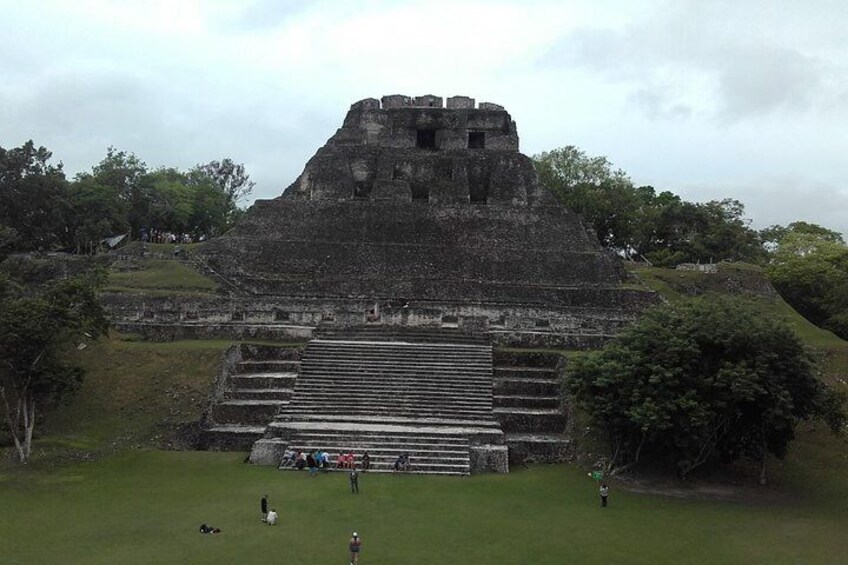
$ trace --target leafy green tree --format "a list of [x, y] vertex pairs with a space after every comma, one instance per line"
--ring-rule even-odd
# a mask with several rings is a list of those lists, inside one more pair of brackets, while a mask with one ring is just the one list
[[617, 472], [636, 464], [646, 454], [672, 462], [681, 477], [719, 456], [726, 462], [747, 456], [761, 462], [763, 482], [766, 476], [766, 454], [784, 457], [799, 419], [823, 417], [838, 431], [845, 423], [840, 401], [815, 377], [811, 359], [794, 333], [783, 323], [770, 319], [744, 301], [710, 298], [653, 309], [604, 350], [573, 359], [567, 371], [566, 388], [608, 435], [610, 448], [610, 469]]
[[771, 256], [766, 271], [772, 283], [784, 299], [810, 321], [817, 325], [830, 329], [842, 337], [848, 339], [848, 249], [840, 234], [815, 225], [798, 222], [785, 228], [778, 226], [769, 228], [773, 243]]
[[30, 140], [20, 147], [9, 149], [0, 148], [0, 244], [17, 251], [48, 250], [62, 243], [67, 205], [65, 191], [67, 183], [61, 164], [55, 165], [49, 164], [53, 154], [44, 147], [38, 147]]
[[78, 175], [76, 181], [105, 187], [112, 192], [117, 201], [112, 205], [123, 210], [125, 214], [124, 223], [128, 224], [132, 234], [138, 234], [141, 227], [147, 227], [150, 214], [150, 187], [146, 177], [148, 173], [147, 165], [132, 153], [118, 150], [110, 146], [104, 159], [92, 168], [92, 172]]
[[62, 347], [83, 334], [95, 336], [105, 333], [108, 323], [96, 295], [96, 289], [102, 280], [102, 275], [92, 275], [87, 277], [70, 279], [57, 283], [41, 295], [33, 297], [12, 296], [7, 292], [0, 303], [0, 403], [0, 408], [15, 446], [20, 461], [26, 464], [32, 453], [32, 440], [37, 418], [43, 410], [50, 408], [78, 388], [83, 376], [82, 369], [62, 363], [59, 353]]
[[70, 245], [80, 252], [86, 251], [93, 252], [104, 238], [127, 232], [130, 228], [127, 216], [128, 205], [120, 196], [114, 187], [98, 183], [92, 175], [79, 175], [68, 187], [68, 197], [69, 211], [68, 218]]
[[599, 240], [603, 245], [627, 253], [632, 247], [634, 233], [639, 219], [637, 212], [645, 205], [646, 193], [638, 191], [624, 171], [613, 168], [611, 163], [604, 157], [591, 157], [574, 146], [568, 146], [533, 156], [542, 183], [555, 194], [566, 207], [579, 214], [592, 226]]
[[601, 244], [627, 257], [640, 255], [658, 266], [669, 266], [684, 262], [736, 260], [760, 263], [765, 255], [757, 232], [751, 229], [744, 217], [744, 206], [737, 200], [728, 199], [703, 203], [686, 202], [668, 191], [657, 194], [654, 188], [649, 186], [635, 187], [625, 172], [614, 168], [605, 157], [590, 157], [572, 145], [534, 156], [541, 182], [553, 192], [564, 205], [582, 216], [592, 226]]

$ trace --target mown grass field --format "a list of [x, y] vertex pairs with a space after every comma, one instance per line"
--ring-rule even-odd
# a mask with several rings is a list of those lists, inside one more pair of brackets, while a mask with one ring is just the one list
[[[605, 563], [659, 564], [663, 563], [748, 564], [843, 563], [848, 552], [848, 496], [843, 481], [834, 489], [829, 470], [785, 477], [793, 487], [820, 481], [824, 488], [786, 498], [725, 501], [691, 499], [630, 492], [613, 484], [609, 509], [600, 509], [593, 481], [575, 466], [537, 466], [507, 474], [452, 478], [387, 475], [363, 475], [360, 496], [350, 495], [344, 474], [330, 474], [311, 479], [301, 474], [242, 464], [243, 454], [140, 451], [44, 472], [11, 472], [0, 478], [2, 562], [86, 564], [141, 563], [347, 563], [346, 541], [353, 529], [365, 540], [361, 564], [498, 563], [522, 564]], [[258, 521], [258, 501], [264, 492], [281, 515], [280, 525], [271, 528]], [[196, 529], [203, 522], [223, 529], [218, 536], [200, 535]]]

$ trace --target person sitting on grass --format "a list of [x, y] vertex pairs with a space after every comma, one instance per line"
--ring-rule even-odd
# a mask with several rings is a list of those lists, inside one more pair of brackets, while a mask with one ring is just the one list
[[278, 517], [277, 513], [276, 513], [275, 509], [272, 508], [270, 512], [267, 514], [267, 518], [266, 520], [267, 524], [271, 526], [276, 525]]

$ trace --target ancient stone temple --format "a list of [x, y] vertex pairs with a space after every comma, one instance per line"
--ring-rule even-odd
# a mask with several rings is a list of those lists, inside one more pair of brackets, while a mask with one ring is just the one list
[[447, 327], [490, 332], [496, 343], [578, 345], [615, 332], [644, 298], [644, 293], [622, 289], [616, 261], [605, 254], [577, 216], [556, 203], [550, 193], [540, 185], [531, 160], [520, 153], [516, 124], [502, 107], [460, 96], [444, 100], [434, 96], [411, 97], [395, 95], [353, 103], [341, 127], [306, 165], [302, 174], [276, 200], [258, 201], [234, 230], [202, 248], [205, 264], [245, 296], [269, 299], [246, 306], [237, 316], [311, 326], [342, 327], [377, 325], [416, 327]]
[[463, 97], [390, 96], [353, 103], [341, 127], [306, 165], [301, 175], [276, 199], [256, 202], [234, 230], [191, 251], [191, 264], [217, 279], [223, 291], [217, 296], [147, 297], [142, 305], [116, 297], [109, 305], [120, 327], [153, 337], [257, 337], [267, 340], [307, 339], [302, 349], [239, 345], [230, 351], [207, 426], [207, 448], [251, 449], [253, 463], [278, 464], [285, 449], [370, 452], [374, 470], [388, 470], [401, 454], [410, 454], [414, 471], [453, 474], [484, 470], [507, 471], [509, 461], [562, 459], [568, 456], [567, 418], [559, 395], [557, 367], [562, 357], [541, 353], [512, 353], [498, 346], [574, 349], [598, 347], [655, 299], [651, 293], [624, 284], [617, 259], [605, 253], [576, 215], [559, 205], [538, 180], [532, 161], [520, 152], [516, 124], [504, 107]]

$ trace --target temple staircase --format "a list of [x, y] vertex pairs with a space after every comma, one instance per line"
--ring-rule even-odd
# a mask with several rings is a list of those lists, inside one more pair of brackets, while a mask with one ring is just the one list
[[298, 377], [290, 399], [266, 429], [265, 438], [254, 444], [251, 460], [258, 463], [274, 461], [285, 447], [304, 452], [327, 451], [334, 460], [339, 453], [353, 451], [360, 465], [361, 454], [368, 451], [373, 472], [388, 472], [400, 454], [409, 454], [412, 473], [466, 475], [471, 472], [474, 445], [498, 445], [504, 450], [502, 429], [493, 416], [492, 372], [492, 349], [483, 338], [430, 331], [400, 333], [383, 330], [359, 331], [353, 333], [332, 332], [331, 339], [321, 338], [310, 341], [303, 354]]

